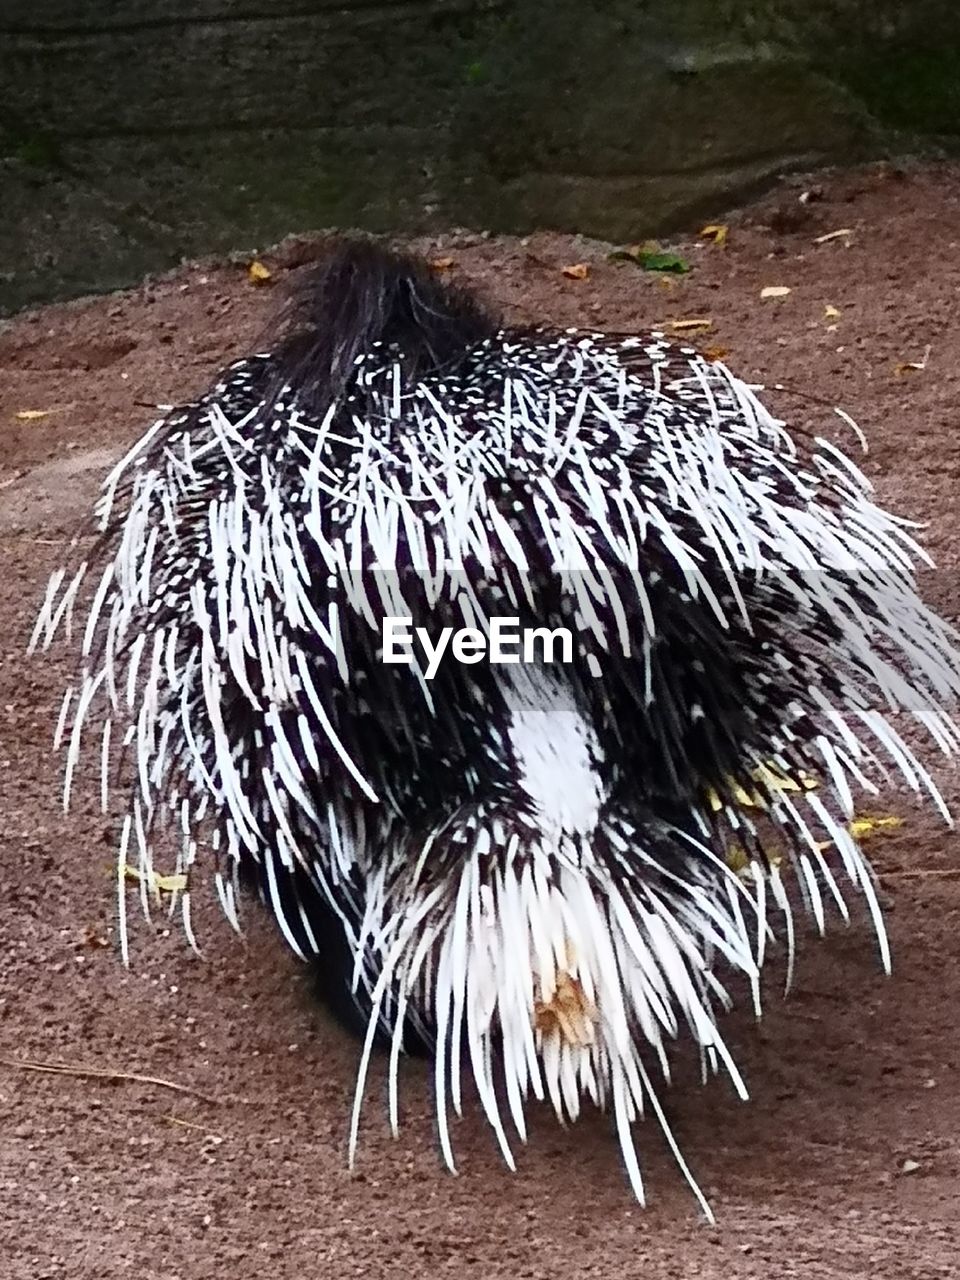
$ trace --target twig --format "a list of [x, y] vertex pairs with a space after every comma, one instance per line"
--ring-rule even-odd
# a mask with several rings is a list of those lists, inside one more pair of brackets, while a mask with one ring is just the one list
[[930, 868], [904, 869], [892, 871], [879, 871], [880, 879], [939, 877], [954, 877], [960, 874], [960, 866], [950, 868]]
[[194, 1097], [211, 1105], [219, 1105], [219, 1100], [191, 1087], [158, 1077], [136, 1073], [102, 1068], [74, 1066], [70, 1064], [43, 1062], [0, 1057], [0, 1064], [21, 1071], [72, 1076], [81, 1078], [100, 1079], [112, 1082], [138, 1083], [166, 1089], [185, 1095]]
[[161, 1118], [170, 1124], [203, 1133], [214, 1138], [219, 1142], [223, 1141], [222, 1135], [216, 1134], [212, 1134], [208, 1126], [195, 1123], [181, 1118], [172, 1114], [164, 1114]]

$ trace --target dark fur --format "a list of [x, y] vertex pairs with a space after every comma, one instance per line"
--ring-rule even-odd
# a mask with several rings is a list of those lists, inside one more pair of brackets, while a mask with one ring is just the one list
[[276, 401], [286, 384], [297, 388], [301, 404], [321, 416], [343, 393], [355, 371], [356, 360], [378, 343], [397, 350], [407, 381], [456, 366], [473, 345], [496, 332], [499, 323], [470, 294], [442, 280], [423, 259], [390, 250], [368, 239], [349, 238], [336, 240], [321, 262], [307, 270], [292, 292], [281, 325], [280, 342], [272, 344], [276, 383], [268, 393], [268, 401]]

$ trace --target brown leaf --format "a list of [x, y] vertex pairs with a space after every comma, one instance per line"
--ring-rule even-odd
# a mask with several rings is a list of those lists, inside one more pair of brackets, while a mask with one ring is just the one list
[[567, 266], [562, 269], [562, 273], [565, 277], [576, 280], [584, 280], [588, 278], [590, 269], [588, 264], [582, 262]]
[[931, 351], [931, 346], [927, 345], [921, 361], [903, 362], [895, 365], [895, 373], [899, 376], [912, 371], [922, 371], [926, 369]]
[[729, 353], [728, 349], [722, 346], [710, 346], [703, 353], [704, 358], [711, 362], [719, 361], [725, 359]]
[[536, 1030], [546, 1037], [558, 1036], [561, 1044], [566, 1044], [584, 1049], [595, 1042], [595, 1025], [599, 1020], [597, 1011], [578, 979], [561, 970], [557, 973], [555, 991], [549, 1000], [536, 1000], [534, 1006], [534, 1023]]
[[452, 257], [443, 257], [431, 260], [429, 264], [432, 269], [439, 272], [449, 270], [456, 266], [456, 260]]
[[103, 948], [107, 948], [111, 946], [110, 939], [93, 926], [87, 926], [82, 931], [79, 938], [79, 944], [92, 949]]

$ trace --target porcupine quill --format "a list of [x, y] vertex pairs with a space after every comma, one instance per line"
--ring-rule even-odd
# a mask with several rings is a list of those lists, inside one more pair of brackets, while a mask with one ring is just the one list
[[[869, 866], [849, 828], [856, 797], [895, 775], [947, 811], [928, 772], [894, 726], [907, 712], [951, 755], [959, 737], [947, 708], [960, 690], [956, 634], [920, 601], [913, 566], [927, 560], [905, 522], [875, 506], [868, 481], [831, 442], [792, 435], [727, 368], [663, 337], [506, 328], [419, 261], [363, 241], [343, 241], [307, 276], [287, 322], [264, 351], [229, 365], [206, 396], [164, 413], [108, 476], [96, 512], [98, 539], [82, 565], [53, 577], [32, 643], [46, 649], [86, 590], [80, 678], [65, 699], [56, 737], [65, 747], [67, 805], [84, 735], [98, 735], [105, 809], [113, 742], [126, 745], [132, 781], [119, 851], [121, 943], [126, 958], [125, 866], [135, 860], [146, 906], [155, 833], [179, 829], [183, 928], [195, 947], [190, 906], [195, 874], [210, 870], [234, 928], [240, 872], [256, 880], [290, 947], [322, 968], [324, 989], [361, 1020], [363, 1043], [349, 1147], [353, 1161], [368, 1063], [377, 1038], [389, 1047], [389, 1113], [397, 1130], [399, 1054], [413, 1045], [433, 1055], [441, 1151], [454, 1168], [447, 1109], [461, 1110], [461, 1069], [468, 1067], [508, 1165], [514, 1167], [509, 1127], [524, 1141], [527, 1098], [548, 1099], [560, 1117], [575, 1119], [584, 1097], [612, 1109], [630, 1183], [645, 1198], [631, 1123], [652, 1110], [707, 1217], [711, 1211], [670, 1132], [650, 1064], [669, 1081], [667, 1045], [686, 1028], [709, 1071], [724, 1069], [742, 1097], [747, 1091], [717, 1024], [729, 976], [745, 975], [759, 1013], [759, 975], [780, 923], [793, 967], [794, 925], [779, 858], [782, 851], [821, 933], [830, 901], [846, 919], [845, 889], [865, 895], [887, 968], [889, 953]], [[383, 662], [383, 618], [486, 631], [505, 615], [527, 627], [572, 628], [577, 640], [570, 663], [443, 663], [432, 680], [415, 646], [408, 665]]]

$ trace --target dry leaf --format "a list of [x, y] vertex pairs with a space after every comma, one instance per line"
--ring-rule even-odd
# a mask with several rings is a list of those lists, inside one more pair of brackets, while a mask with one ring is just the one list
[[[751, 771], [752, 778], [769, 792], [797, 792], [817, 789], [819, 784], [815, 778], [799, 770], [795, 777], [787, 776], [772, 765], [761, 765]], [[735, 803], [748, 808], [765, 808], [766, 801], [759, 792], [750, 793], [733, 781], [731, 790]], [[719, 812], [725, 805], [717, 791], [712, 788], [707, 791], [706, 799], [713, 812]]]
[[827, 305], [824, 310], [824, 318], [828, 320], [835, 320], [840, 318], [841, 314], [840, 310], [834, 306], [830, 305]]
[[556, 974], [556, 987], [550, 1001], [536, 1000], [534, 1006], [534, 1027], [545, 1037], [558, 1036], [561, 1043], [584, 1049], [594, 1043], [595, 1037], [594, 1025], [599, 1021], [597, 1010], [586, 994], [579, 980], [563, 971]]
[[436, 271], [445, 271], [451, 269], [457, 264], [453, 257], [441, 257], [430, 261], [430, 267]]
[[727, 850], [725, 862], [728, 868], [738, 874], [740, 874], [749, 870], [749, 860], [747, 855], [741, 846], [732, 846]]
[[179, 873], [165, 875], [153, 874], [153, 884], [159, 892], [166, 893], [185, 892], [188, 886], [188, 880], [186, 874]]
[[694, 332], [703, 331], [711, 328], [713, 323], [711, 319], [707, 318], [689, 318], [691, 319], [670, 320], [669, 325], [672, 331], [677, 332]]
[[587, 278], [589, 274], [589, 265], [583, 262], [563, 267], [562, 274], [568, 278], [578, 280], [583, 280]]
[[855, 839], [862, 839], [868, 837], [881, 830], [900, 828], [903, 824], [903, 819], [895, 815], [877, 817], [867, 816], [855, 819], [849, 824], [849, 832]]
[[895, 367], [895, 371], [897, 375], [901, 375], [909, 371], [921, 371], [926, 369], [932, 347], [928, 344], [921, 360], [916, 362], [908, 362], [898, 363]]
[[258, 260], [253, 260], [248, 267], [248, 277], [253, 284], [261, 284], [269, 281], [272, 277], [272, 273], [263, 263]]
[[[753, 882], [753, 865], [745, 850], [739, 846], [732, 846], [727, 851], [725, 859], [727, 867], [741, 880], [747, 882]], [[783, 864], [783, 856], [781, 852], [773, 850], [765, 850], [766, 858], [770, 868], [775, 870], [781, 868]]]
[[786, 792], [798, 792], [802, 790], [812, 790], [818, 788], [817, 780], [803, 771], [799, 771], [796, 778], [787, 776], [772, 765], [762, 765], [751, 771], [754, 780], [764, 785], [769, 789]]
[[151, 891], [158, 894], [183, 892], [187, 889], [188, 883], [187, 876], [181, 873], [165, 874], [153, 872], [145, 877], [138, 868], [125, 863], [124, 874], [126, 878], [139, 882], [145, 879]]
[[81, 933], [79, 939], [79, 944], [91, 948], [107, 948], [112, 945], [109, 938], [92, 926], [87, 926]]
[[724, 360], [730, 352], [727, 348], [720, 346], [711, 346], [704, 350], [702, 354], [707, 361], [714, 362]]
[[842, 228], [820, 235], [814, 239], [814, 244], [823, 244], [839, 238], [852, 236], [855, 231], [851, 228]]
[[785, 297], [791, 293], [791, 288], [786, 286], [766, 286], [761, 289], [760, 294], [761, 299], [768, 299], [781, 298]]
[[44, 410], [22, 410], [15, 413], [15, 418], [20, 421], [33, 421], [41, 419], [57, 411], [53, 409], [46, 409]]
[[728, 237], [729, 229], [726, 224], [708, 224], [702, 228], [699, 234], [701, 238], [710, 240], [715, 244], [721, 247], [725, 245]]

